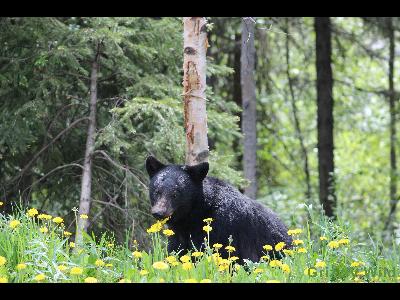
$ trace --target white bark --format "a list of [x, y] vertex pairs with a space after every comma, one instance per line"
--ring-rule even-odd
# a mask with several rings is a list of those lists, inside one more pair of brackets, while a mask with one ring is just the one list
[[194, 165], [199, 163], [208, 161], [209, 150], [208, 146], [207, 131], [206, 96], [206, 53], [208, 45], [206, 29], [206, 19], [203, 17], [183, 17], [184, 29], [184, 62], [183, 66], [184, 72], [184, 77], [183, 82], [184, 92], [183, 96], [184, 100], [184, 118], [186, 134], [186, 165]]

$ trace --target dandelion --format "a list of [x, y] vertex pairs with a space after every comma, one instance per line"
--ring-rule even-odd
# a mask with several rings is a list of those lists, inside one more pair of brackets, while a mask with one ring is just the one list
[[235, 261], [239, 259], [239, 257], [235, 256], [233, 256], [228, 259], [231, 261]]
[[267, 244], [268, 245], [264, 245], [263, 248], [265, 251], [269, 251], [273, 250], [273, 247], [272, 246]]
[[57, 224], [59, 224], [63, 222], [64, 221], [63, 218], [59, 217], [55, 217], [54, 219], [53, 217], [53, 222]]
[[328, 247], [332, 249], [335, 249], [339, 247], [339, 243], [336, 241], [332, 241], [328, 243]]
[[173, 230], [168, 229], [164, 229], [166, 230], [163, 230], [163, 234], [167, 236], [171, 236], [175, 234]]
[[222, 272], [228, 269], [229, 267], [229, 265], [222, 264], [224, 265], [219, 265], [218, 270], [220, 272]]
[[7, 261], [5, 257], [1, 256], [0, 257], [0, 266], [6, 265], [5, 264]]
[[203, 252], [197, 251], [196, 251], [192, 253], [192, 256], [195, 257], [199, 257], [203, 255]]
[[351, 263], [351, 267], [358, 267], [364, 265], [366, 265], [362, 262], [358, 261], [354, 261]]
[[169, 256], [164, 259], [169, 263], [172, 264], [176, 262], [177, 262], [176, 259], [177, 258], [173, 256]]
[[303, 240], [295, 239], [294, 241], [293, 239], [293, 244], [297, 246], [297, 245], [304, 244], [304, 241]]
[[160, 261], [153, 263], [153, 265], [152, 265], [154, 269], [161, 270], [165, 270], [169, 268], [168, 264], [164, 262]]
[[113, 267], [113, 264], [109, 263], [105, 265], [105, 266], [109, 268]]
[[11, 227], [13, 229], [14, 229], [21, 224], [19, 220], [12, 220], [11, 222], [10, 220], [9, 227]]
[[285, 248], [282, 252], [287, 255], [291, 256], [294, 255], [294, 250], [286, 249]]
[[162, 278], [160, 278], [159, 281], [159, 283], [164, 283], [166, 281]]
[[182, 269], [184, 270], [188, 270], [192, 269], [192, 263], [188, 262], [186, 262], [182, 264]]
[[320, 238], [320, 242], [321, 241], [327, 240], [327, 237], [325, 236], [320, 236], [319, 240]]
[[113, 243], [109, 243], [108, 242], [107, 247], [111, 248], [115, 246], [114, 245]]
[[144, 276], [148, 275], [149, 272], [146, 270], [142, 270], [138, 273], [142, 276]]
[[356, 277], [352, 280], [354, 280], [354, 282], [361, 282], [361, 279], [358, 277]]
[[45, 280], [46, 276], [47, 275], [45, 275], [41, 273], [41, 274], [36, 275], [34, 279], [39, 282]]
[[80, 219], [88, 219], [88, 215], [86, 214], [81, 214], [80, 217]]
[[204, 221], [202, 222], [211, 223], [213, 220], [213, 218], [207, 218], [202, 220]]
[[17, 263], [16, 269], [18, 270], [22, 270], [27, 268], [27, 265], [24, 263], [19, 263], [18, 265]]
[[365, 271], [361, 271], [356, 274], [359, 276], [363, 276], [367, 273]]
[[306, 249], [302, 247], [303, 248], [300, 248], [296, 251], [299, 253], [307, 253], [307, 250]]
[[272, 260], [271, 260], [269, 264], [271, 267], [280, 267], [282, 264], [283, 263], [279, 260], [274, 260], [276, 259]]
[[230, 253], [234, 251], [236, 251], [235, 247], [229, 245], [224, 248]]
[[279, 267], [281, 267], [282, 271], [288, 274], [292, 271], [291, 270], [289, 266], [290, 265], [284, 264], [283, 264]]
[[223, 245], [218, 243], [214, 243], [216, 244], [213, 244], [213, 248], [217, 250], [221, 248], [222, 248]]
[[147, 229], [147, 233], [156, 233], [160, 231], [161, 231], [162, 227], [162, 226], [161, 222], [156, 222], [155, 224], [151, 225], [151, 227]]
[[86, 278], [85, 278], [84, 282], [87, 283], [96, 283], [99, 281], [94, 277], [88, 277]]
[[256, 268], [253, 272], [255, 274], [263, 273], [264, 271], [264, 270], [260, 268]]
[[43, 219], [48, 220], [52, 219], [52, 216], [47, 214], [39, 214], [37, 218], [39, 219]]
[[186, 255], [182, 255], [184, 256], [180, 257], [180, 261], [183, 263], [186, 263], [190, 261], [190, 259], [191, 261], [190, 256]]
[[341, 239], [338, 241], [339, 245], [346, 245], [350, 243], [349, 239]]
[[8, 283], [8, 281], [7, 277], [0, 277], [0, 283]]
[[101, 267], [105, 266], [105, 262], [103, 260], [99, 259], [98, 258], [95, 262], [95, 264], [97, 267]]
[[63, 265], [59, 265], [58, 267], [57, 265], [57, 269], [61, 272], [63, 272], [67, 270], [68, 269], [67, 266]]
[[4, 204], [1, 200], [0, 202], [0, 206], [3, 206]]
[[211, 230], [212, 232], [212, 227], [209, 225], [205, 225], [207, 226], [203, 226], [203, 231], [207, 232], [208, 234]]
[[316, 269], [312, 268], [306, 268], [304, 271], [304, 275], [312, 276], [316, 274]]
[[284, 248], [286, 244], [283, 242], [279, 242], [279, 243], [275, 245], [275, 249], [276, 251], [280, 251]]
[[267, 255], [265, 255], [260, 258], [265, 261], [269, 261], [270, 259], [271, 258]]
[[38, 212], [36, 208], [33, 208], [29, 209], [27, 213], [29, 217], [33, 217], [38, 214]]
[[75, 243], [74, 242], [70, 242], [69, 245], [70, 248], [75, 248]]
[[38, 230], [42, 233], [47, 233], [48, 232], [48, 228], [45, 226], [42, 227]]
[[209, 279], [203, 279], [199, 282], [202, 283], [210, 283], [213, 282]]
[[184, 283], [197, 283], [197, 280], [192, 278], [184, 280]]
[[288, 235], [300, 235], [298, 234], [302, 233], [302, 229], [291, 229], [293, 230], [288, 230]]
[[316, 268], [322, 269], [326, 267], [326, 263], [323, 261], [317, 261], [315, 265]]
[[133, 257], [137, 259], [142, 257], [142, 253], [138, 251], [135, 251], [132, 253]]
[[73, 275], [82, 275], [83, 271], [83, 269], [79, 267], [73, 267], [72, 269], [71, 267], [70, 274]]
[[123, 279], [119, 280], [119, 283], [131, 283], [132, 281], [128, 279]]
[[280, 283], [280, 281], [278, 280], [267, 280], [266, 283]]
[[64, 236], [68, 237], [72, 235], [72, 233], [67, 231], [65, 231], [63, 232]]

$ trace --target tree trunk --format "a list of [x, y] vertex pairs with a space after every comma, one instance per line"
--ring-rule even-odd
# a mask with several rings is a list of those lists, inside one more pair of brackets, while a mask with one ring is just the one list
[[334, 172], [334, 153], [333, 128], [334, 124], [333, 113], [333, 81], [331, 65], [331, 25], [329, 17], [315, 17], [316, 47], [316, 60], [317, 82], [317, 102], [318, 150], [319, 176], [319, 195], [320, 201], [327, 216], [334, 218], [335, 214], [336, 202]]
[[[298, 116], [298, 111], [295, 98], [292, 79], [290, 75], [290, 60], [289, 41], [289, 37], [286, 37], [286, 63], [287, 67], [286, 72], [288, 80], [290, 93], [291, 97], [291, 102], [292, 110], [295, 126], [296, 135], [299, 140], [300, 145], [303, 158], [305, 179], [306, 187], [305, 196], [308, 202], [310, 202], [311, 196], [311, 185], [309, 165], [308, 154], [304, 141], [303, 133], [300, 126], [300, 122]], [[289, 22], [287, 17], [286, 19], [286, 31], [287, 35], [289, 35]]]
[[397, 195], [397, 177], [396, 154], [396, 145], [397, 141], [396, 130], [396, 103], [394, 85], [394, 73], [395, 51], [395, 35], [393, 25], [393, 21], [392, 17], [387, 17], [387, 27], [389, 38], [389, 74], [388, 78], [389, 84], [389, 94], [390, 116], [390, 208], [389, 215], [387, 221], [385, 225], [385, 230], [391, 227], [392, 221], [396, 208], [398, 200]]
[[98, 43], [97, 52], [93, 61], [92, 66], [90, 82], [90, 102], [89, 123], [88, 127], [84, 161], [83, 168], [81, 189], [80, 204], [79, 209], [78, 224], [75, 239], [76, 243], [81, 243], [83, 238], [83, 232], [86, 232], [89, 224], [88, 219], [81, 219], [79, 216], [83, 214], [89, 215], [91, 203], [92, 170], [92, 158], [95, 144], [96, 126], [97, 91], [98, 71], [99, 47]]
[[241, 59], [241, 79], [242, 101], [242, 131], [244, 135], [243, 161], [244, 177], [250, 181], [250, 185], [245, 188], [244, 194], [255, 200], [257, 193], [256, 162], [256, 148], [257, 144], [256, 125], [256, 89], [254, 76], [255, 62], [254, 30], [255, 26], [254, 21], [250, 18], [243, 18], [242, 23], [242, 36]]
[[184, 29], [184, 65], [183, 63], [184, 75], [183, 83], [184, 91], [184, 120], [186, 135], [186, 165], [194, 165], [199, 163], [208, 161], [209, 152], [207, 134], [206, 92], [206, 53], [208, 45], [206, 27], [206, 19], [203, 17], [183, 17]]

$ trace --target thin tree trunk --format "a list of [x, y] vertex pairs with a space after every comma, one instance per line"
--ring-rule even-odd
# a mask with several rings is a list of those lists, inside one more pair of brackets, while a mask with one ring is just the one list
[[207, 134], [206, 92], [206, 53], [208, 45], [207, 37], [206, 20], [204, 17], [183, 17], [184, 29], [184, 62], [183, 66], [184, 72], [184, 77], [183, 82], [184, 92], [183, 96], [184, 100], [184, 121], [186, 133], [186, 165], [194, 165], [199, 163], [208, 161], [209, 152]]
[[[99, 43], [97, 47], [97, 52], [93, 61], [90, 80], [90, 104], [89, 123], [88, 127], [84, 162], [83, 167], [80, 202], [79, 211], [79, 216], [83, 214], [89, 215], [91, 203], [92, 172], [92, 158], [95, 144], [96, 126], [97, 92], [98, 70], [99, 49], [100, 45]], [[89, 220], [78, 217], [78, 223], [75, 240], [78, 244], [82, 242], [83, 232], [86, 232], [89, 225]]]
[[257, 194], [256, 161], [257, 140], [256, 129], [256, 89], [254, 76], [255, 62], [255, 51], [254, 38], [255, 26], [254, 21], [250, 18], [242, 18], [242, 36], [241, 59], [241, 79], [242, 101], [242, 131], [244, 135], [243, 154], [243, 163], [244, 177], [250, 181], [250, 185], [245, 188], [244, 194], [253, 199], [255, 199]]
[[392, 17], [387, 17], [387, 27], [389, 38], [389, 77], [388, 75], [389, 83], [389, 94], [390, 116], [390, 208], [389, 215], [387, 221], [385, 225], [385, 230], [391, 227], [392, 221], [396, 208], [398, 200], [397, 195], [397, 177], [396, 154], [396, 145], [397, 141], [396, 130], [396, 103], [394, 85], [394, 73], [395, 51], [395, 35], [393, 25], [393, 21]]
[[[295, 126], [296, 134], [299, 140], [300, 145], [302, 153], [304, 165], [305, 180], [306, 186], [305, 196], [309, 203], [311, 197], [311, 185], [309, 165], [308, 154], [307, 150], [305, 146], [303, 134], [301, 129], [299, 120], [298, 115], [298, 111], [295, 98], [292, 79], [290, 75], [290, 59], [289, 42], [289, 38], [286, 38], [286, 60], [287, 70], [286, 70], [289, 86], [291, 98], [291, 103], [293, 115]], [[286, 32], [289, 36], [289, 23], [286, 17]]]
[[333, 79], [331, 65], [331, 25], [329, 17], [315, 17], [316, 47], [316, 60], [317, 82], [317, 101], [318, 145], [319, 181], [319, 198], [326, 215], [335, 219], [336, 198], [335, 191], [334, 168], [334, 155], [333, 126], [334, 126], [333, 111], [334, 100], [332, 95], [333, 91]]

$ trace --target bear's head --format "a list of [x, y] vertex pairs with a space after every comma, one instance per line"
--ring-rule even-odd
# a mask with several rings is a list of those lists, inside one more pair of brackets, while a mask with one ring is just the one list
[[181, 165], [165, 165], [152, 156], [149, 156], [146, 160], [146, 169], [150, 178], [149, 191], [151, 206], [151, 214], [157, 219], [171, 218], [169, 222], [176, 222], [188, 215], [193, 208], [201, 198], [203, 191], [203, 187], [202, 183], [208, 172], [209, 168], [209, 164], [205, 162], [193, 166]]

